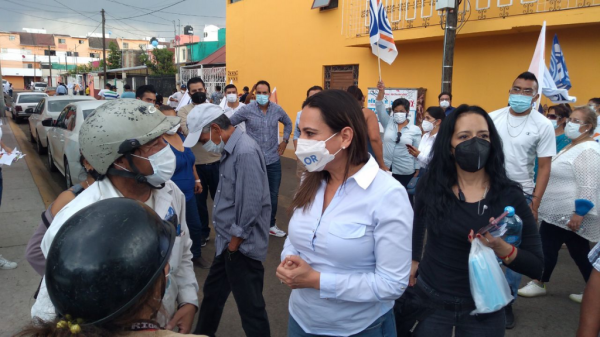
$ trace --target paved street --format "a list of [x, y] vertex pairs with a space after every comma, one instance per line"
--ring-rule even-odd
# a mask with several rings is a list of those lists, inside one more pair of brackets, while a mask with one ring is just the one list
[[[16, 270], [0, 270], [0, 336], [9, 336], [29, 321], [29, 308], [33, 303], [33, 294], [41, 279], [24, 259], [24, 252], [27, 241], [40, 221], [40, 215], [64, 187], [64, 179], [60, 173], [50, 174], [47, 169], [47, 156], [37, 156], [29, 140], [29, 131], [27, 122], [18, 125], [4, 118], [2, 128], [4, 142], [11, 147], [17, 146], [27, 155], [26, 160], [22, 160], [12, 166], [3, 168], [4, 182], [4, 190], [0, 215], [0, 254], [20, 264]], [[573, 336], [576, 330], [579, 314], [579, 305], [570, 301], [567, 295], [583, 291], [584, 284], [578, 270], [564, 248], [560, 254], [559, 262], [549, 287], [550, 294], [546, 297], [533, 299], [519, 299], [515, 306], [515, 312], [517, 316], [517, 327], [506, 336], [541, 337], [552, 337]], [[265, 265], [265, 281], [264, 292], [273, 336], [286, 336], [288, 315], [287, 304], [290, 290], [275, 277], [275, 272], [284, 239], [271, 237], [268, 256]], [[278, 224], [280, 228], [287, 231], [289, 218], [287, 210], [297, 185], [295, 174], [296, 163], [293, 159], [282, 158], [283, 177], [278, 212]], [[233, 297], [231, 295], [224, 312], [219, 332], [219, 336], [244, 336]], [[214, 256], [214, 242], [212, 238], [202, 253], [207, 257]], [[195, 270], [201, 288], [209, 270]], [[524, 283], [530, 280], [524, 278]]]

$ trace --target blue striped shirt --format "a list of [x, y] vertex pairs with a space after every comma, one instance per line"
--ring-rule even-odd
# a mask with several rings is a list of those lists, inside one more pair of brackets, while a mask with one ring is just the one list
[[228, 245], [233, 235], [244, 239], [239, 249], [242, 254], [250, 258], [261, 261], [266, 259], [268, 244], [271, 209], [270, 195], [265, 160], [261, 150], [257, 143], [244, 132], [236, 128], [232, 135], [226, 144], [222, 153], [219, 171], [219, 182], [214, 199], [213, 220], [213, 225], [217, 234], [216, 241], [216, 256], [220, 255]]
[[266, 165], [273, 164], [279, 160], [278, 148], [279, 144], [279, 123], [284, 124], [284, 131], [283, 140], [289, 139], [292, 129], [292, 124], [291, 120], [284, 110], [280, 106], [273, 102], [269, 102], [266, 114], [262, 112], [257, 102], [252, 102], [238, 110], [230, 119], [232, 124], [235, 125], [245, 121], [247, 134], [255, 140], [262, 150], [266, 161]]
[[599, 273], [600, 271], [600, 243], [598, 243], [590, 252], [588, 256], [591, 264]]

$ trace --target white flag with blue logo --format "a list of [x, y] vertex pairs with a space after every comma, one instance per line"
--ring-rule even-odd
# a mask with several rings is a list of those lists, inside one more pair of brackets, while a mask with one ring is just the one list
[[370, 43], [372, 48], [372, 52], [385, 62], [391, 65], [397, 57], [398, 53], [393, 36], [391, 26], [386, 13], [386, 9], [383, 5], [381, 0], [370, 0], [369, 14], [370, 16]]
[[568, 72], [565, 60], [564, 55], [560, 46], [557, 35], [555, 33], [552, 49], [550, 67], [550, 73], [558, 89], [565, 89], [567, 90], [571, 88], [571, 83]]

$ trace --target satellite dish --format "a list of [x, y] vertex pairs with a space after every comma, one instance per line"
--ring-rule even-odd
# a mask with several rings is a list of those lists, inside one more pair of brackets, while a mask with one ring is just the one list
[[194, 33], [193, 27], [189, 25], [188, 25], [184, 27], [184, 34], [187, 35], [193, 35]]

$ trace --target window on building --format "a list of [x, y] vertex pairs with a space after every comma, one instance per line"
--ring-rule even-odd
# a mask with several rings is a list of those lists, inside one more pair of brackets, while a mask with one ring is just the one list
[[93, 58], [100, 58], [100, 53], [90, 53], [90, 57]]
[[33, 67], [33, 65], [31, 64], [27, 64], [27, 68], [30, 69], [34, 68]]
[[58, 42], [58, 43], [63, 44], [67, 43], [66, 42], [66, 39], [60, 39], [59, 37]]
[[66, 56], [72, 56], [72, 52], [71, 51], [67, 51], [66, 54]]
[[79, 40], [79, 42], [78, 40], [79, 44], [84, 44], [84, 40]]
[[338, 7], [338, 0], [314, 0], [313, 2], [312, 9], [314, 9], [318, 8], [321, 10], [326, 10], [336, 8]]
[[182, 54], [182, 60], [185, 61], [186, 59], [186, 54], [184, 51]]
[[79, 53], [78, 52], [74, 52], [73, 55], [73, 56], [78, 57], [79, 55]]
[[9, 39], [10, 41], [14, 41], [16, 37], [13, 35], [9, 35]]
[[56, 56], [56, 51], [52, 50], [44, 50], [44, 55], [47, 56]]
[[231, 0], [230, 3], [235, 3], [240, 1], [242, 0]]
[[129, 47], [129, 43], [123, 43], [123, 49], [128, 49]]
[[208, 37], [208, 33], [206, 32], [204, 32], [204, 38], [207, 38]]
[[8, 49], [6, 48], [1, 48], [1, 53], [8, 53]]

